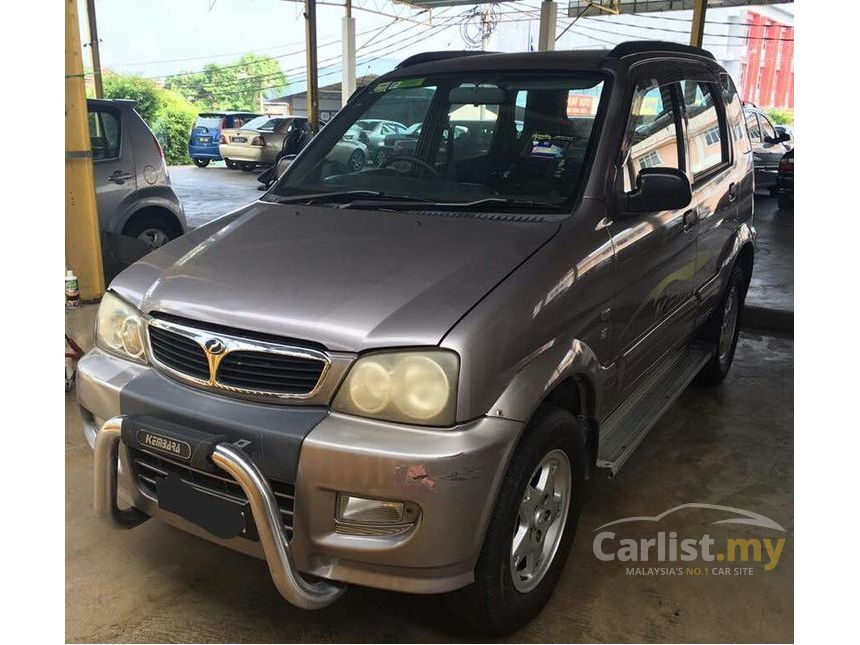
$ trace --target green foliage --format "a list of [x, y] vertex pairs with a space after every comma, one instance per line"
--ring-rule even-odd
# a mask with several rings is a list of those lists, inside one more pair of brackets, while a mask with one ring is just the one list
[[207, 64], [200, 73], [178, 75], [168, 78], [165, 84], [167, 88], [176, 90], [188, 100], [199, 105], [205, 110], [235, 110], [258, 111], [261, 96], [275, 96], [285, 91], [288, 83], [277, 61], [270, 57], [249, 53], [242, 56], [237, 62], [225, 65]]
[[106, 99], [131, 99], [137, 102], [136, 110], [147, 123], [151, 124], [155, 118], [160, 106], [159, 93], [160, 89], [153, 81], [139, 77], [115, 74], [106, 72], [103, 77], [104, 93]]
[[771, 108], [765, 111], [771, 122], [777, 125], [784, 125], [793, 126], [794, 120], [794, 114], [793, 110], [785, 109]]
[[164, 151], [166, 162], [170, 165], [191, 163], [187, 151], [188, 138], [196, 116], [200, 109], [176, 92], [159, 87], [152, 81], [138, 77], [106, 73], [104, 78], [105, 98], [115, 98], [134, 99], [137, 103], [136, 109], [158, 139]]

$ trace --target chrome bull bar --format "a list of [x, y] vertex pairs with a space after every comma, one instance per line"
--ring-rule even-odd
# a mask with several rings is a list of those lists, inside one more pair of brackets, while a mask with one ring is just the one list
[[[238, 448], [228, 443], [219, 443], [210, 456], [211, 461], [232, 476], [243, 490], [249, 504], [272, 579], [280, 594], [291, 604], [302, 609], [321, 609], [335, 602], [344, 592], [344, 587], [322, 580], [315, 582], [308, 581], [296, 570], [275, 497], [267, 481], [254, 462]], [[94, 454], [94, 508], [98, 516], [121, 528], [133, 528], [149, 518], [137, 508], [119, 509], [117, 502], [117, 462], [123, 418], [119, 416], [107, 420], [96, 434]]]

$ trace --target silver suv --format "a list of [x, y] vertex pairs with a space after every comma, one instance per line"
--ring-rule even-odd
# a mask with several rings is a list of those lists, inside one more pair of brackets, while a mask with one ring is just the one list
[[[290, 602], [305, 609], [325, 608], [353, 584], [421, 594], [449, 592], [452, 609], [484, 632], [514, 630], [541, 611], [561, 574], [592, 477], [616, 474], [670, 404], [692, 381], [714, 386], [726, 376], [733, 359], [754, 254], [752, 154], [740, 99], [729, 76], [706, 51], [667, 43], [625, 43], [610, 51], [501, 54], [438, 52], [414, 56], [354, 95], [259, 201], [193, 231], [156, 251], [118, 276], [99, 308], [96, 348], [79, 363], [77, 390], [88, 439], [94, 448], [96, 512], [125, 528], [152, 517], [228, 547], [265, 558], [277, 589]], [[415, 146], [375, 167], [352, 167], [337, 150], [353, 124], [366, 118], [422, 124]], [[463, 120], [487, 122], [480, 138], [451, 134]]]
[[109, 258], [121, 260], [129, 254], [129, 248], [119, 236], [135, 238], [141, 244], [131, 245], [131, 253], [137, 252], [137, 257], [185, 233], [186, 221], [182, 207], [176, 194], [172, 189], [162, 149], [157, 139], [135, 109], [135, 102], [127, 100], [102, 100], [88, 99], [87, 104], [95, 186], [100, 226], [108, 247], [104, 251]]

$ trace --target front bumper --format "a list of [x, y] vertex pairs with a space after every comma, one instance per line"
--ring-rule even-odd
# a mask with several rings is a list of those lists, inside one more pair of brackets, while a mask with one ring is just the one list
[[[323, 411], [322, 417], [300, 443], [295, 474], [295, 502], [292, 539], [289, 544], [295, 571], [333, 581], [415, 593], [440, 593], [471, 584], [474, 569], [501, 478], [522, 424], [502, 418], [481, 418], [446, 431], [374, 421]], [[145, 380], [161, 388], [155, 395], [166, 403], [181, 396], [190, 411], [221, 404], [218, 413], [224, 423], [217, 429], [230, 444], [239, 433], [248, 416], [241, 413], [248, 404], [205, 393], [167, 379], [149, 367], [134, 365], [95, 350], [80, 361], [78, 371], [78, 396], [91, 446], [100, 423], [131, 410], [122, 391], [136, 380]], [[334, 520], [337, 492], [369, 498], [397, 500], [414, 504], [421, 510], [417, 520], [408, 530], [389, 535], [360, 534]], [[187, 520], [159, 508], [157, 499], [138, 485], [126, 445], [117, 445], [120, 466], [117, 478], [117, 496], [121, 503], [216, 543], [271, 561], [261, 543], [239, 537], [222, 540]], [[278, 451], [277, 438], [260, 432], [267, 443], [256, 464], [266, 477], [284, 478], [281, 460], [275, 463], [262, 457]], [[288, 425], [294, 415], [309, 412], [308, 406], [267, 405]], [[165, 422], [172, 422], [170, 405], [165, 403]], [[209, 428], [208, 420], [202, 417], [195, 429]], [[237, 419], [222, 419], [236, 408]], [[147, 416], [159, 418], [158, 410], [150, 410]], [[185, 417], [182, 424], [190, 426], [194, 419]]]

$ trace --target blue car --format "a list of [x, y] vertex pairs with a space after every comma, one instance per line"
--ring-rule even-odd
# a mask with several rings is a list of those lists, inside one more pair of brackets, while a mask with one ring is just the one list
[[[229, 111], [231, 112], [208, 112], [199, 114], [191, 131], [188, 147], [190, 156], [196, 166], [202, 168], [207, 166], [212, 161], [222, 160], [219, 151], [219, 144], [222, 128], [240, 128], [246, 122], [260, 115], [249, 112]], [[227, 160], [227, 165], [232, 168], [239, 167], [234, 163]]]

